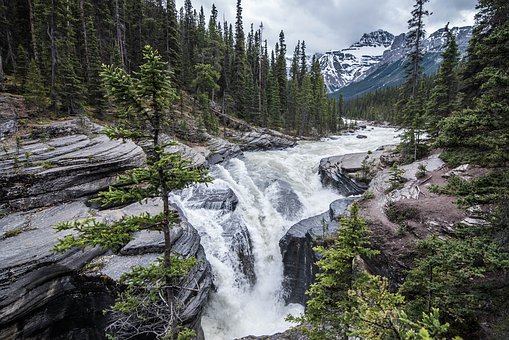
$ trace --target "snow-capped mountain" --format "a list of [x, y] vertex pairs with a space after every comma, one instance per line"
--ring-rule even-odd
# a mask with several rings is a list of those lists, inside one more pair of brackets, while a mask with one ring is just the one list
[[[398, 85], [403, 79], [403, 67], [406, 56], [405, 33], [395, 36], [383, 30], [379, 30], [368, 34], [364, 34], [360, 41], [346, 49], [328, 52], [321, 57], [320, 62], [329, 93], [341, 92], [346, 97], [351, 97], [366, 92], [372, 91], [385, 86]], [[423, 43], [424, 48], [423, 69], [426, 74], [433, 74], [438, 68], [442, 60], [441, 54], [444, 48], [446, 40], [445, 30], [442, 28], [428, 36]], [[471, 26], [456, 28], [451, 28], [452, 32], [455, 36], [460, 51], [464, 55], [473, 31]]]
[[353, 82], [361, 80], [368, 74], [368, 70], [373, 66], [381, 62], [383, 58], [383, 53], [391, 46], [394, 39], [394, 35], [380, 29], [380, 30], [362, 35], [360, 40], [349, 47], [341, 50], [327, 52], [320, 57], [320, 64], [327, 88], [328, 92], [334, 92], [343, 87]]

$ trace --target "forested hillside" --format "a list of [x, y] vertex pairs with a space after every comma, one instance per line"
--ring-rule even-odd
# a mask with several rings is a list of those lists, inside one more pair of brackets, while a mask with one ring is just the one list
[[306, 67], [305, 41], [296, 46], [289, 80], [285, 59], [287, 48], [283, 30], [275, 46], [267, 46], [267, 41], [263, 35], [263, 24], [251, 24], [246, 36], [242, 15], [241, 0], [237, 1], [237, 15], [234, 23], [220, 20], [219, 10], [213, 5], [211, 13], [205, 14], [203, 8], [194, 8], [190, 0], [186, 0], [184, 7], [177, 10], [174, 1], [158, 0], [76, 0], [28, 0], [16, 1], [0, 0], [0, 89], [24, 95], [33, 108], [41, 112], [52, 112], [65, 115], [74, 115], [85, 112], [94, 112], [98, 118], [107, 111], [109, 105], [105, 98], [99, 75], [102, 64], [111, 64], [119, 66], [129, 73], [137, 72], [142, 61], [142, 49], [147, 44], [158, 50], [170, 66], [174, 83], [182, 96], [192, 95], [203, 111], [203, 124], [212, 132], [217, 129], [216, 117], [208, 112], [210, 101], [220, 104], [224, 112], [260, 126], [275, 128], [302, 135], [321, 134], [338, 131], [338, 108], [333, 101], [327, 99], [324, 83], [317, 60], [313, 60], [311, 67]]

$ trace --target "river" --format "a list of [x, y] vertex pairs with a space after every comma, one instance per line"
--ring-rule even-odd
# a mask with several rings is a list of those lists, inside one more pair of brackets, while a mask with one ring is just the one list
[[304, 308], [296, 304], [285, 306], [282, 297], [283, 266], [278, 242], [292, 225], [305, 218], [317, 215], [327, 210], [330, 202], [342, 197], [331, 189], [322, 187], [317, 171], [320, 159], [330, 156], [374, 150], [383, 145], [399, 143], [398, 134], [393, 129], [368, 126], [368, 130], [360, 132], [369, 138], [359, 140], [355, 134], [334, 137], [317, 142], [301, 142], [294, 148], [278, 151], [248, 152], [243, 156], [212, 167], [211, 172], [215, 182], [200, 189], [209, 192], [233, 192], [238, 200], [235, 209], [223, 209], [197, 208], [192, 195], [199, 188], [186, 189], [180, 196], [173, 197], [174, 202], [180, 206], [189, 222], [199, 231], [207, 257], [212, 266], [216, 290], [212, 295], [203, 317], [202, 324], [207, 340], [219, 340], [232, 339], [249, 335], [266, 335], [284, 331], [292, 326], [284, 320], [289, 313], [300, 314]]

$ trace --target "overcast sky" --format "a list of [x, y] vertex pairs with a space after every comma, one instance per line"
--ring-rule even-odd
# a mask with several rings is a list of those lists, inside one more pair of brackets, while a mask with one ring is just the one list
[[[306, 40], [308, 54], [344, 48], [357, 41], [363, 34], [380, 28], [395, 34], [407, 32], [407, 23], [415, 0], [242, 0], [244, 29], [247, 33], [251, 23], [255, 24], [255, 30], [263, 21], [264, 29], [264, 39], [268, 40], [269, 45], [273, 45], [277, 41], [280, 30], [284, 30], [289, 53], [291, 54], [298, 40]], [[451, 21], [451, 27], [472, 25], [474, 21], [475, 7], [477, 0], [430, 0], [426, 7], [432, 14], [426, 21], [426, 28], [428, 35]], [[235, 20], [236, 0], [192, 0], [193, 7], [198, 10], [203, 5], [207, 21], [210, 14], [210, 9], [213, 2], [216, 6], [221, 20], [223, 16], [233, 24]], [[176, 0], [177, 11], [183, 4], [185, 0]]]

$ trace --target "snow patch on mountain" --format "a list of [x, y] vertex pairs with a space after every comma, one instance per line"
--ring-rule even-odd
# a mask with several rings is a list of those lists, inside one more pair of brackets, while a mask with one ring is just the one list
[[[320, 57], [320, 64], [327, 88], [328, 93], [332, 93], [353, 83], [357, 83], [368, 77], [382, 67], [400, 61], [405, 58], [407, 53], [404, 33], [396, 36], [386, 31], [380, 30], [370, 33], [364, 34], [359, 41], [347, 48], [328, 52]], [[435, 32], [425, 39], [423, 43], [424, 53], [429, 55], [434, 59], [436, 66], [441, 63], [441, 54], [445, 46], [446, 40], [446, 36], [445, 29], [442, 28]], [[450, 29], [456, 38], [460, 52], [464, 55], [466, 51], [469, 41], [472, 35], [472, 27], [468, 26], [457, 28], [457, 27]]]
[[343, 87], [353, 82], [361, 80], [367, 75], [370, 68], [374, 65], [382, 61], [383, 53], [391, 46], [394, 39], [394, 35], [381, 29], [374, 32], [364, 34], [359, 41], [342, 50], [330, 51], [321, 56], [319, 60], [324, 77], [328, 92], [334, 92]]

